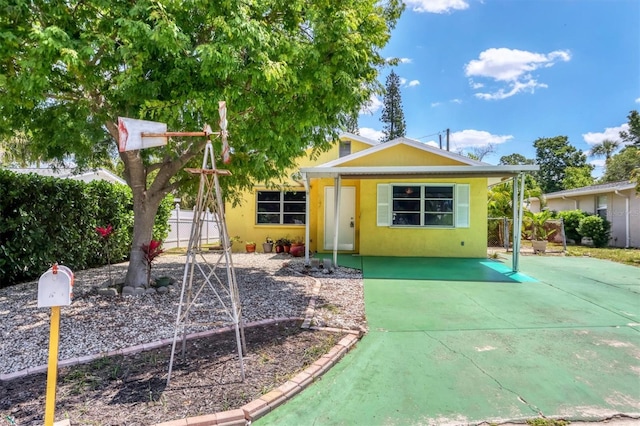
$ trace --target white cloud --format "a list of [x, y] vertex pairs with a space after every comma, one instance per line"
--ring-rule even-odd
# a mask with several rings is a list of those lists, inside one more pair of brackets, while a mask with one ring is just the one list
[[507, 91], [500, 89], [496, 92], [492, 93], [477, 93], [474, 95], [478, 98], [486, 100], [499, 100], [507, 98], [524, 91], [527, 92], [534, 93], [536, 88], [547, 88], [548, 86], [543, 83], [539, 83], [534, 80], [530, 80], [524, 83], [520, 82], [516, 82], [511, 85], [511, 90]]
[[455, 98], [450, 100], [451, 103], [460, 104], [462, 103], [462, 100]]
[[413, 11], [418, 12], [436, 13], [440, 14], [445, 13], [450, 13], [454, 10], [466, 10], [469, 6], [467, 0], [405, 0], [406, 5], [412, 8]]
[[365, 114], [372, 115], [378, 111], [383, 108], [383, 103], [381, 99], [379, 98], [374, 94], [372, 94], [370, 98], [368, 103], [360, 109], [360, 114]]
[[438, 143], [432, 140], [432, 141], [425, 142], [426, 145], [432, 146], [438, 148], [440, 147]]
[[602, 132], [592, 132], [586, 133], [582, 135], [585, 142], [590, 145], [595, 145], [600, 143], [604, 140], [607, 139], [615, 141], [619, 141], [620, 139], [619, 133], [622, 131], [628, 131], [629, 127], [627, 122], [621, 125], [616, 127], [607, 128]]
[[412, 87], [420, 85], [420, 81], [418, 80], [413, 80], [408, 83], [408, 87]]
[[401, 57], [403, 58], [393, 57], [387, 57], [386, 60], [387, 64], [388, 63], [409, 64], [412, 63], [412, 59], [411, 58]]
[[640, 97], [636, 99], [635, 100], [636, 103], [640, 103]]
[[441, 102], [433, 102], [432, 104], [431, 102], [431, 107], [437, 107], [441, 105]]
[[406, 82], [407, 84], [407, 79], [405, 78], [400, 77], [399, 80], [400, 87], [401, 86], [405, 86]]
[[478, 83], [473, 80], [474, 79], [469, 79], [469, 83], [473, 90], [474, 89], [478, 89], [484, 87], [484, 84], [482, 83]]
[[364, 128], [359, 128], [359, 134], [364, 137], [374, 140], [378, 141], [382, 139], [384, 136], [384, 132], [380, 131], [370, 128], [362, 127]]
[[500, 144], [512, 139], [513, 139], [513, 135], [494, 135], [488, 132], [484, 131], [469, 129], [450, 133], [450, 139], [451, 145], [456, 149], [461, 149], [473, 147], [483, 147], [492, 144]]
[[596, 160], [590, 161], [590, 164], [594, 165], [596, 167], [604, 167], [606, 163], [606, 160], [604, 159], [600, 159]]
[[[472, 60], [465, 65], [465, 76], [471, 77], [487, 78], [499, 83], [507, 84], [505, 88], [501, 88], [494, 93], [476, 93], [475, 96], [481, 99], [489, 100], [504, 99], [521, 92], [535, 93], [535, 89], [548, 87], [547, 85], [536, 80], [531, 73], [542, 68], [548, 68], [561, 61], [565, 62], [571, 59], [570, 51], [559, 50], [544, 54], [508, 48], [490, 48], [480, 53], [479, 59]], [[479, 83], [470, 78], [469, 83], [474, 90], [483, 87], [483, 83]]]

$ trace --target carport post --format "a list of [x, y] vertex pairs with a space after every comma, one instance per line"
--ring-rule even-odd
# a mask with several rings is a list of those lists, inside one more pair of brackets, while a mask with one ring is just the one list
[[[513, 257], [512, 256], [513, 263], [512, 268], [513, 272], [519, 272], [519, 259], [523, 213], [522, 209], [524, 194], [524, 186], [525, 180], [524, 176], [521, 172], [517, 177], [514, 178], [514, 227], [513, 244], [514, 248]], [[520, 187], [518, 197], [518, 183]]]
[[341, 175], [338, 174], [335, 179], [334, 202], [334, 229], [333, 252], [333, 266], [337, 267], [338, 264], [337, 259], [338, 244], [339, 228], [340, 197], [341, 191]]
[[310, 191], [308, 179], [306, 173], [302, 173], [302, 178], [305, 189], [305, 265], [310, 265], [310, 258], [309, 260], [310, 252], [309, 244], [310, 242], [310, 226], [309, 221], [310, 211]]

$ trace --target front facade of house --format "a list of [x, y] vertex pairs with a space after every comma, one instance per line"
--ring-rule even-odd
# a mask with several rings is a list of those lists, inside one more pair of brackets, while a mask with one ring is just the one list
[[[640, 198], [636, 194], [636, 185], [628, 181], [602, 184], [551, 193], [544, 195], [549, 210], [556, 211], [565, 211], [578, 209], [591, 214], [597, 214], [611, 222], [611, 234], [609, 245], [615, 247], [640, 247]], [[535, 212], [540, 211], [540, 201], [532, 198], [530, 209]]]
[[[227, 206], [227, 225], [231, 236], [239, 236], [241, 240], [261, 243], [268, 236], [275, 240], [282, 237], [306, 240], [309, 251], [353, 253], [370, 256], [471, 257], [486, 257], [487, 244], [487, 189], [489, 181], [505, 174], [513, 176], [516, 171], [512, 166], [492, 166], [406, 138], [401, 138], [385, 143], [378, 143], [356, 135], [344, 134], [333, 149], [314, 162], [307, 160], [300, 162], [300, 181], [290, 183], [280, 191], [259, 187], [244, 195], [244, 203], [239, 207]], [[236, 251], [244, 251], [244, 243], [233, 246]]]

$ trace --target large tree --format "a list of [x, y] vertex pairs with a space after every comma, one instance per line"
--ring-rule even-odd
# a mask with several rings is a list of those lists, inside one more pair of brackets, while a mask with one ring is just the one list
[[384, 123], [383, 130], [384, 135], [382, 141], [386, 142], [396, 138], [405, 136], [406, 132], [406, 126], [402, 104], [400, 89], [400, 80], [398, 75], [392, 70], [386, 80], [385, 91], [383, 101], [383, 108], [380, 120]]
[[[98, 165], [117, 153], [117, 116], [122, 116], [166, 122], [170, 131], [199, 131], [206, 122], [217, 128], [219, 99], [227, 101], [230, 138], [234, 151], [233, 176], [222, 180], [227, 187], [248, 188], [255, 181], [268, 181], [278, 177], [310, 146], [321, 150], [343, 125], [345, 114], [359, 109], [380, 87], [376, 80], [379, 67], [386, 63], [380, 53], [404, 7], [400, 0], [377, 0], [328, 2], [316, 0], [238, 0], [207, 2], [197, 1], [143, 0], [134, 2], [96, 0], [59, 2], [15, 0], [9, 5], [3, 1], [0, 27], [0, 131], [29, 133], [33, 151], [47, 159], [72, 158], [78, 166]], [[190, 162], [199, 163], [205, 140], [175, 138], [165, 147], [118, 153], [124, 165], [124, 177], [134, 193], [134, 232], [126, 284], [137, 285], [146, 282], [141, 245], [150, 241], [154, 216], [163, 197], [191, 178], [182, 169]]]
[[628, 146], [609, 159], [605, 173], [602, 178], [602, 182], [616, 182], [633, 179], [635, 169], [640, 169], [640, 148], [636, 148], [635, 146]]
[[564, 189], [563, 183], [566, 173], [568, 167], [582, 168], [586, 167], [591, 169], [593, 167], [586, 163], [586, 155], [580, 150], [571, 145], [566, 136], [558, 136], [551, 138], [539, 138], [533, 143], [536, 150], [536, 162], [540, 167], [538, 174], [538, 181], [544, 194], [557, 191]]
[[640, 148], [640, 115], [637, 110], [632, 110], [627, 117], [629, 129], [626, 131], [620, 131], [620, 139], [627, 144], [631, 144], [639, 148]]

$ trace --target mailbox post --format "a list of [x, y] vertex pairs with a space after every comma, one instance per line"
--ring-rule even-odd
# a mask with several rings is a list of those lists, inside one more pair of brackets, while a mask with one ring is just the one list
[[49, 344], [46, 399], [45, 414], [45, 426], [52, 426], [54, 422], [55, 412], [55, 405], [57, 374], [60, 319], [60, 306], [70, 306], [73, 295], [74, 274], [68, 267], [55, 264], [41, 276], [38, 283], [38, 308], [51, 307], [50, 339]]

